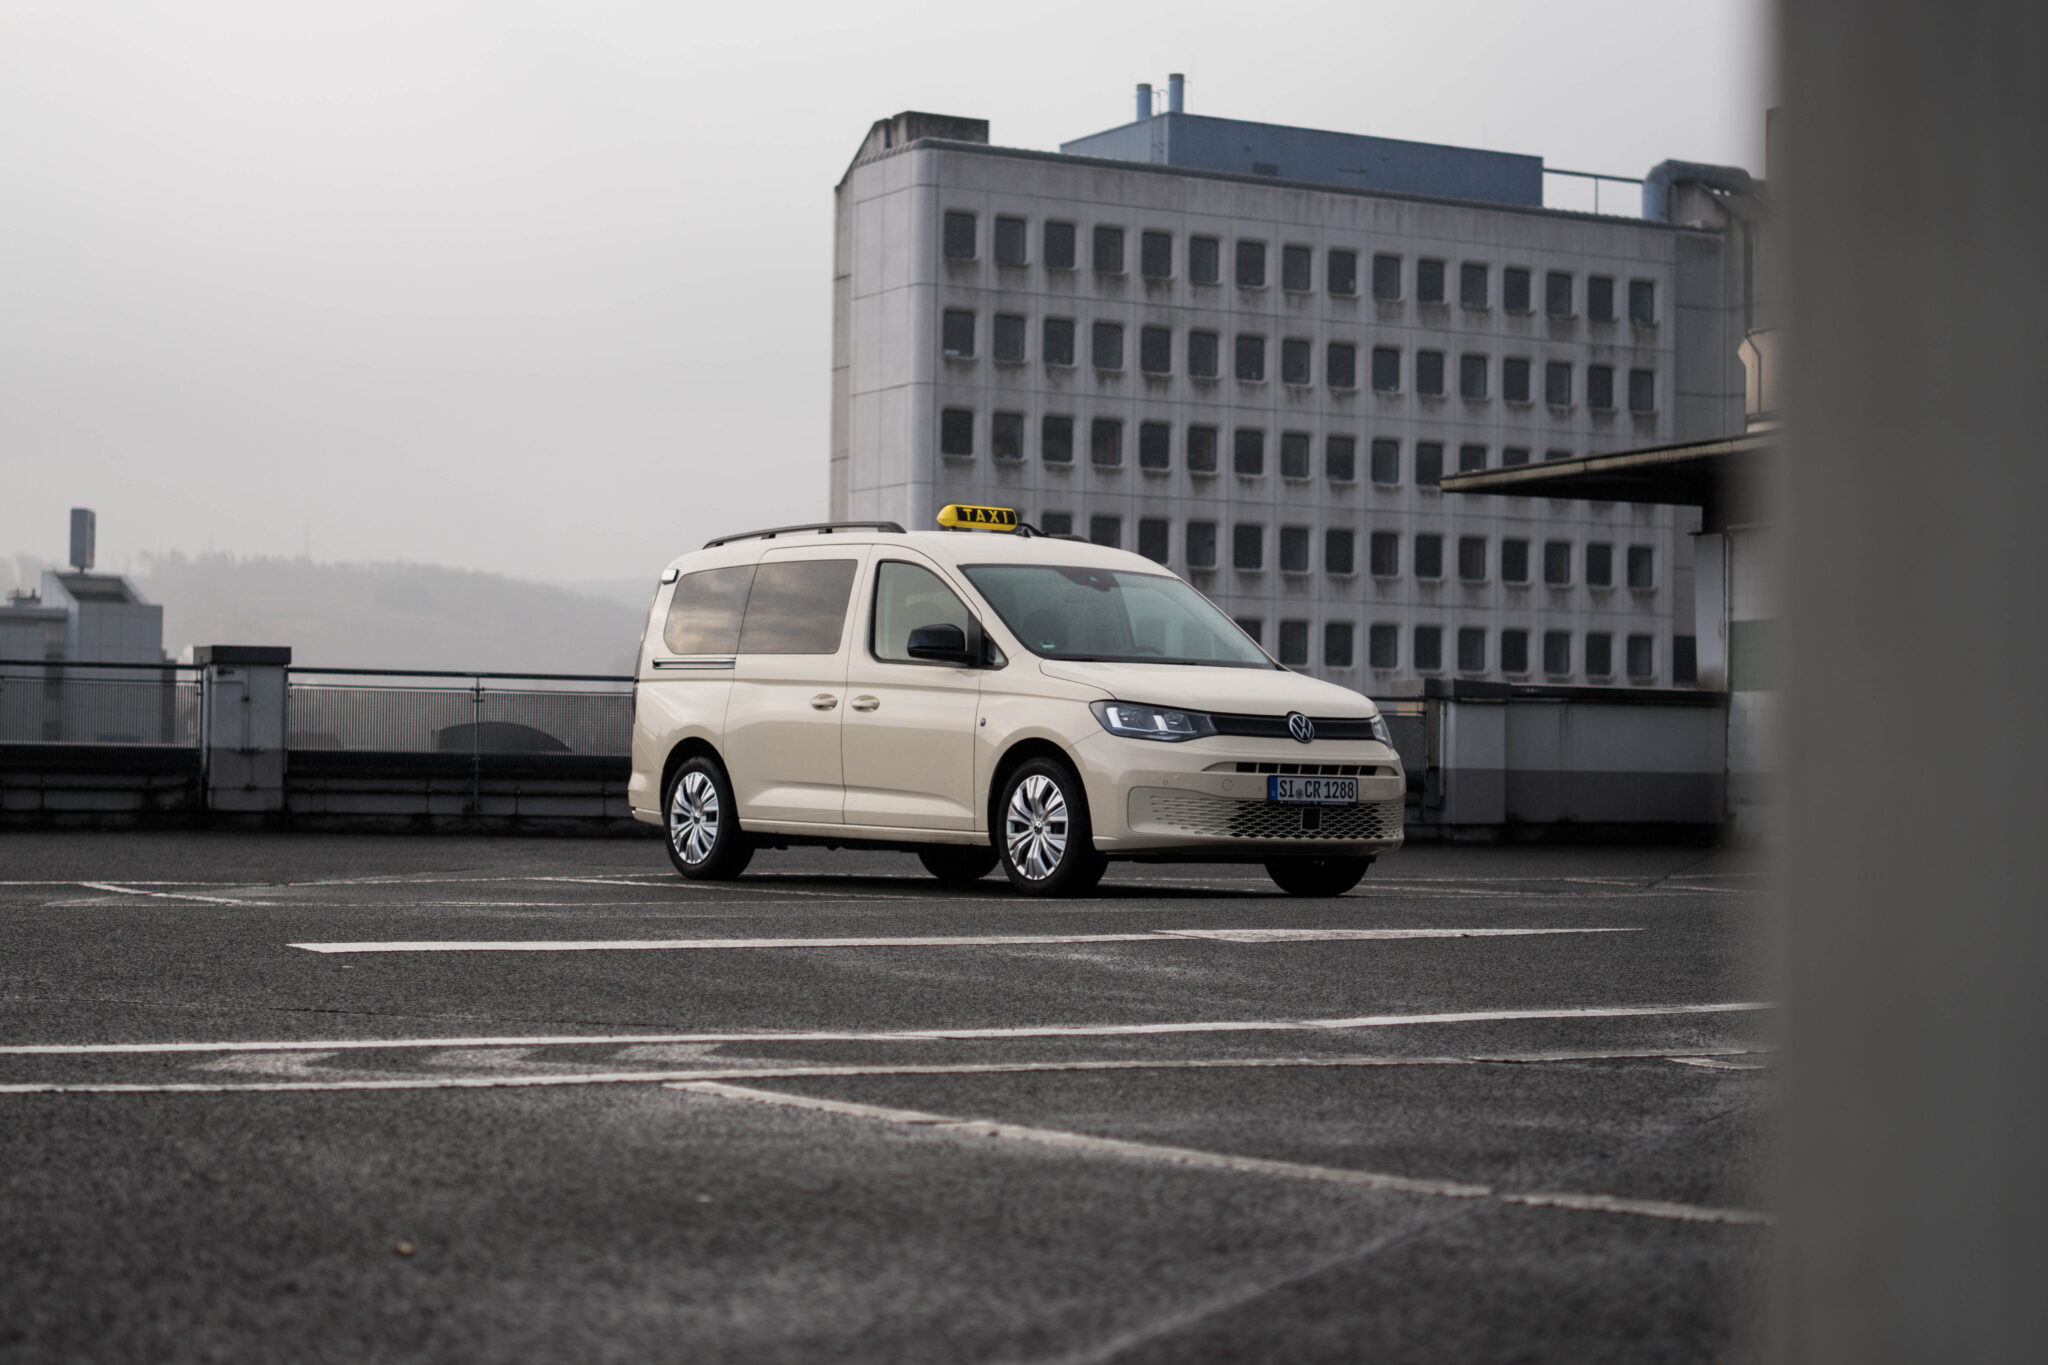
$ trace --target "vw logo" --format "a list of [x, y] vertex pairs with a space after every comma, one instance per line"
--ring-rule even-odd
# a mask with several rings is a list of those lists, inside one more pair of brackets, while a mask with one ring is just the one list
[[1287, 727], [1290, 735], [1297, 741], [1305, 744], [1313, 741], [1315, 732], [1313, 722], [1301, 712], [1291, 712], [1287, 717]]

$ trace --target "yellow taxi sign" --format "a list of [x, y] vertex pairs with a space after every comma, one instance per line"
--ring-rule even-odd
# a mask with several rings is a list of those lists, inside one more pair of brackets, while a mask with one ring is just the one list
[[941, 508], [936, 518], [937, 524], [948, 529], [967, 529], [1012, 530], [1019, 525], [1020, 519], [1016, 511], [1008, 508], [954, 504]]

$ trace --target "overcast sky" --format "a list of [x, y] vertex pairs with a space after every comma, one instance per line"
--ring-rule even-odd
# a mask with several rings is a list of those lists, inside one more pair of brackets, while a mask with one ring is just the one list
[[719, 6], [538, 0], [112, 3], [0, 0], [0, 552], [62, 557], [69, 506], [97, 508], [102, 566], [168, 549], [425, 561], [564, 581], [641, 576], [713, 533], [826, 513], [831, 190], [871, 121], [906, 108], [989, 118], [995, 143], [1040, 148], [1129, 120], [1134, 83], [1187, 72], [1189, 111], [1540, 154], [1550, 165], [1638, 176], [1665, 157], [1762, 167], [1768, 28], [1762, 0], [1434, 0], [1430, 2], [937, 5], [904, 0]]

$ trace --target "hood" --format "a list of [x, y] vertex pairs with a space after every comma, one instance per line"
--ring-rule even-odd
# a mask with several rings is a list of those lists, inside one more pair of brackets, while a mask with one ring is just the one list
[[1201, 711], [1243, 714], [1280, 715], [1293, 711], [1324, 718], [1357, 718], [1377, 714], [1374, 704], [1360, 693], [1290, 671], [1180, 665], [1039, 660], [1039, 668], [1046, 676], [1101, 689], [1108, 699]]

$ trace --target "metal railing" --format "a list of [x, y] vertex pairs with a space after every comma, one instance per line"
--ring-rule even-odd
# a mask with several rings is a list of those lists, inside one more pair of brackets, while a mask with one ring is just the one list
[[139, 745], [196, 748], [199, 744], [204, 683], [202, 671], [192, 665], [18, 660], [0, 659], [0, 744]]
[[484, 673], [303, 667], [288, 668], [288, 749], [309, 750], [459, 754], [558, 754], [624, 756], [631, 752], [633, 714], [632, 677], [611, 675]]

